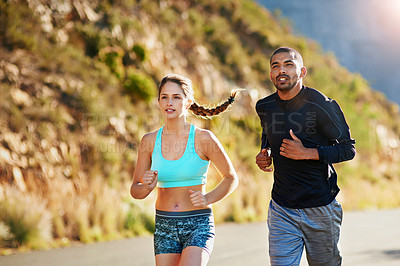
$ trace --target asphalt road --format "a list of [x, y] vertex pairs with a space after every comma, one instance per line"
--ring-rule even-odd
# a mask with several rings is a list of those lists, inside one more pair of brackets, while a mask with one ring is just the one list
[[[362, 212], [345, 212], [342, 229], [341, 243], [343, 258], [343, 265], [358, 266], [396, 266], [400, 265], [400, 209], [386, 210]], [[81, 245], [65, 248], [14, 254], [6, 256], [0, 256], [0, 266], [6, 266], [90, 266], [94, 265], [99, 266], [147, 266], [154, 265], [154, 260], [152, 246], [152, 237], [145, 237], [85, 245]], [[261, 223], [241, 224], [219, 224], [216, 228], [217, 236], [213, 253], [208, 266], [250, 266], [269, 265], [267, 246], [267, 233], [266, 222]], [[304, 255], [301, 265], [307, 265]]]

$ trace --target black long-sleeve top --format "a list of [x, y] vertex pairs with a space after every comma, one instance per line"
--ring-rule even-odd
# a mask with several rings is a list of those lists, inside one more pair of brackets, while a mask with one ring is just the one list
[[[350, 131], [342, 111], [338, 104], [315, 89], [303, 86], [299, 93], [293, 98], [289, 100], [281, 100], [276, 92], [258, 101], [256, 105], [256, 110], [260, 118], [263, 131], [261, 148], [271, 148], [274, 167], [274, 182], [272, 192], [272, 199], [281, 206], [292, 208], [307, 208], [327, 205], [335, 198], [339, 191], [336, 172], [332, 164], [352, 159], [355, 155], [355, 140], [350, 137]], [[283, 139], [292, 139], [289, 132], [291, 128], [294, 133], [302, 142], [306, 148], [317, 148], [320, 160], [294, 160], [280, 155], [280, 149]]]

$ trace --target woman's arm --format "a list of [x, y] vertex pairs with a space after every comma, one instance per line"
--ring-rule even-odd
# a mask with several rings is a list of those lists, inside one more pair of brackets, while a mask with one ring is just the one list
[[227, 196], [237, 188], [238, 184], [238, 178], [236, 172], [230, 159], [226, 153], [223, 147], [219, 141], [211, 131], [201, 130], [199, 135], [201, 151], [214, 165], [220, 174], [224, 178], [213, 190], [209, 192], [204, 195], [199, 191], [195, 192], [191, 190], [191, 199], [194, 205], [204, 207], [208, 205], [212, 204], [221, 200]]
[[150, 171], [151, 163], [151, 156], [154, 145], [154, 138], [152, 135], [154, 133], [149, 133], [144, 136], [141, 141], [139, 146], [138, 153], [138, 157], [133, 177], [133, 182], [131, 186], [130, 192], [132, 197], [136, 199], [144, 199], [149, 195], [156, 185], [158, 180], [157, 171]]

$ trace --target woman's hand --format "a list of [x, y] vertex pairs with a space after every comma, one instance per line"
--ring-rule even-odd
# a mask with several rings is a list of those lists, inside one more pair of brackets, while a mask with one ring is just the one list
[[207, 207], [207, 201], [205, 196], [201, 191], [197, 191], [189, 190], [190, 196], [191, 201], [194, 206], [197, 207]]
[[142, 182], [145, 187], [149, 190], [152, 191], [155, 187], [157, 183], [158, 179], [158, 171], [149, 170], [147, 171], [146, 171], [143, 177]]

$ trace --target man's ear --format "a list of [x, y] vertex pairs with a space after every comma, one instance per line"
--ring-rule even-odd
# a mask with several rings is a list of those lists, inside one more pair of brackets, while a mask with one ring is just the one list
[[306, 66], [305, 68], [304, 65], [301, 69], [301, 73], [300, 77], [304, 77], [303, 78], [306, 76], [307, 72]]

